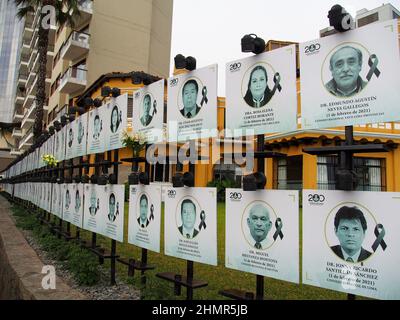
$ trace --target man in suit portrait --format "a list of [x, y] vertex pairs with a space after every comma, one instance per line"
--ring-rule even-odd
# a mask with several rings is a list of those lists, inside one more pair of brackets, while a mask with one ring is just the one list
[[71, 202], [70, 195], [70, 194], [69, 190], [66, 190], [65, 203], [65, 209], [68, 210]]
[[196, 116], [200, 110], [202, 108], [197, 105], [197, 99], [199, 88], [197, 81], [193, 79], [189, 79], [184, 85], [182, 89], [182, 99], [184, 107], [184, 108], [180, 110], [181, 114], [185, 117], [188, 118], [192, 118]]
[[151, 103], [151, 96], [148, 94], [146, 94], [143, 99], [142, 111], [142, 115], [140, 119], [141, 122], [144, 127], [148, 126], [152, 120], [152, 115], [150, 115]]
[[69, 138], [68, 147], [71, 148], [73, 143], [73, 132], [71, 127], [69, 130]]
[[91, 216], [95, 216], [99, 208], [99, 202], [95, 193], [93, 192], [90, 197], [90, 203], [89, 212]]
[[[115, 221], [118, 214], [118, 204], [116, 204], [116, 199], [114, 193], [111, 193], [110, 197], [109, 198], [109, 211], [108, 218], [110, 222], [114, 222]], [[116, 208], [117, 206], [117, 210]]]
[[249, 215], [247, 219], [247, 223], [252, 238], [253, 238], [254, 242], [253, 246], [257, 249], [264, 249], [270, 246], [270, 242], [267, 236], [272, 226], [272, 223], [270, 219], [270, 215], [268, 209], [263, 205], [259, 203], [253, 205], [249, 212]]
[[359, 75], [362, 68], [362, 52], [358, 49], [348, 45], [347, 45], [337, 50], [330, 58], [330, 70], [333, 78], [325, 84], [326, 89], [332, 94], [339, 97], [349, 97], [361, 91], [367, 84]]
[[334, 219], [334, 225], [335, 233], [339, 241], [340, 245], [331, 246], [332, 251], [340, 258], [348, 262], [361, 262], [371, 256], [371, 252], [370, 252], [361, 247], [365, 237], [365, 232], [367, 229], [367, 223], [363, 213], [360, 209], [354, 206], [354, 207], [343, 206], [337, 212]]
[[195, 226], [196, 218], [196, 207], [192, 200], [188, 199], [186, 199], [182, 201], [181, 206], [181, 215], [182, 225], [178, 227], [179, 231], [184, 237], [188, 239], [192, 239], [197, 236], [199, 232], [194, 226]]
[[139, 205], [140, 215], [138, 219], [137, 220], [138, 223], [141, 228], [145, 228], [148, 226], [150, 222], [148, 218], [148, 207], [149, 209], [148, 203], [148, 199], [146, 195], [144, 194], [142, 194], [139, 201]]

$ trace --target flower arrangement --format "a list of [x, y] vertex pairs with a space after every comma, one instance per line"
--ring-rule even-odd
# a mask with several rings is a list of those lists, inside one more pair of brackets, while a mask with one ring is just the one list
[[124, 146], [132, 149], [133, 153], [133, 157], [138, 157], [140, 152], [140, 151], [144, 149], [146, 145], [146, 136], [142, 133], [136, 133], [130, 134], [129, 132], [125, 131], [124, 130], [122, 138], [122, 142]]
[[42, 156], [42, 159], [45, 164], [51, 167], [56, 167], [56, 165], [57, 165], [59, 161], [57, 160], [56, 159], [53, 155], [49, 154], [46, 154]]

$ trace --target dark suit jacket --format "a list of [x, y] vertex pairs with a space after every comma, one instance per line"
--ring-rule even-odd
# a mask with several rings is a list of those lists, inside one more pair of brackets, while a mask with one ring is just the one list
[[[146, 220], [145, 227], [147, 227], [148, 226], [150, 221], [147, 219]], [[140, 217], [137, 219], [137, 221], [139, 225], [140, 226], [141, 226]]]
[[112, 216], [111, 217], [109, 213], [108, 215], [108, 219], [112, 222], [114, 222], [116, 219], [116, 214], [115, 214]]
[[[200, 111], [201, 109], [201, 107], [200, 107], [196, 104], [195, 114], [191, 114], [191, 118], [195, 117]], [[180, 110], [181, 114], [185, 117], [184, 108]]]
[[[361, 262], [365, 260], [369, 257], [370, 257], [372, 253], [368, 251], [363, 248], [361, 248], [361, 251], [357, 261], [355, 262]], [[341, 247], [340, 245], [336, 245], [331, 247], [332, 250], [339, 258], [344, 259], [342, 252]]]
[[145, 126], [149, 125], [152, 120], [152, 115], [149, 115], [147, 119], [147, 120], [146, 122], [144, 116], [141, 117], [140, 120], [143, 126]]
[[[195, 238], [198, 234], [200, 232], [196, 229], [194, 229], [193, 233], [193, 237], [191, 238]], [[183, 234], [183, 226], [178, 227], [179, 230], [182, 235], [186, 238], [186, 235]]]

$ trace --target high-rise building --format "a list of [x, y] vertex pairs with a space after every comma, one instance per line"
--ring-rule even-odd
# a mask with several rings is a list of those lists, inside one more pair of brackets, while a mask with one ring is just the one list
[[15, 103], [16, 82], [17, 72], [17, 65], [19, 62], [20, 42], [20, 38], [23, 25], [23, 22], [16, 18], [17, 7], [15, 6], [14, 2], [7, 0], [0, 0], [0, 122], [11, 123], [13, 120], [13, 115]]
[[[79, 0], [79, 9], [80, 15], [73, 29], [66, 25], [52, 26], [49, 33], [49, 46], [47, 56], [47, 66], [46, 89], [47, 101], [44, 110], [45, 123], [50, 124], [64, 114], [73, 103], [73, 99], [79, 95], [102, 75], [115, 71], [125, 72], [134, 70], [146, 72], [167, 78], [169, 71], [173, 0], [119, 0], [115, 2], [104, 0]], [[21, 111], [15, 117], [22, 116], [20, 137], [14, 136], [19, 140], [16, 152], [22, 152], [30, 147], [33, 141], [33, 126], [36, 104], [35, 100], [37, 89], [39, 59], [37, 50], [39, 11], [26, 18], [21, 46], [21, 63], [19, 67], [18, 87], [16, 101], [16, 108]]]

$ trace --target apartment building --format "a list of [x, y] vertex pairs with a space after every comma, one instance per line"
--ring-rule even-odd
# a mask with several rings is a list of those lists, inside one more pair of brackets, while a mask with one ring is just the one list
[[[47, 101], [44, 109], [45, 123], [49, 125], [66, 113], [76, 97], [85, 91], [97, 79], [102, 75], [115, 71], [140, 70], [167, 78], [169, 71], [173, 0], [119, 0], [115, 3], [105, 0], [79, 0], [79, 15], [73, 28], [67, 25], [52, 26], [49, 33], [49, 48], [47, 54], [47, 65], [46, 88]], [[21, 61], [19, 66], [18, 89], [14, 107], [18, 110], [14, 116], [14, 121], [21, 121], [21, 131], [13, 135], [17, 140], [17, 146], [11, 151], [16, 154], [21, 153], [29, 148], [33, 141], [33, 126], [36, 105], [35, 98], [37, 90], [38, 53], [37, 51], [39, 11], [28, 15], [25, 23], [21, 45]]]

